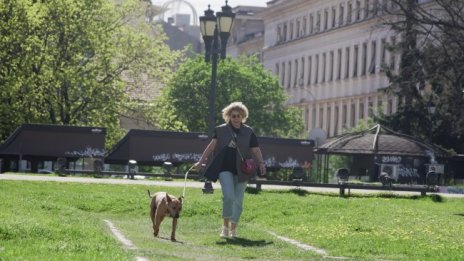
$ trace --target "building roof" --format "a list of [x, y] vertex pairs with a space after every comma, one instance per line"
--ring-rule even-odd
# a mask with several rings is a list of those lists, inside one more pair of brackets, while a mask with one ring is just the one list
[[130, 160], [135, 160], [142, 165], [161, 165], [166, 161], [174, 163], [195, 162], [201, 157], [201, 154], [208, 144], [208, 136], [201, 133], [187, 133], [167, 131], [157, 131], [132, 129], [115, 145], [105, 158], [105, 163], [116, 164], [126, 164]]
[[349, 133], [336, 137], [332, 140], [318, 148], [318, 153], [323, 154], [366, 154], [393, 155], [412, 156], [421, 157], [441, 157], [446, 156], [446, 152], [430, 144], [421, 141], [413, 137], [395, 132], [378, 124], [369, 130], [365, 131]]
[[[193, 163], [199, 160], [203, 152], [210, 140], [206, 134], [202, 133], [194, 133], [163, 131], [139, 130], [130, 130], [122, 140], [110, 151], [105, 159], [105, 163], [120, 164], [126, 164], [130, 160], [135, 160], [142, 165], [161, 165], [167, 161], [174, 164], [185, 163]], [[313, 148], [314, 142], [309, 140], [288, 139], [265, 137], [259, 137], [258, 140], [267, 167], [274, 168], [289, 168], [300, 167], [307, 163], [311, 162], [313, 158]]]

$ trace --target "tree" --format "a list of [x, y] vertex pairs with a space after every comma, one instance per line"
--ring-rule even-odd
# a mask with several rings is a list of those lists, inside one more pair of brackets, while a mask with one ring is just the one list
[[[464, 1], [440, 0], [428, 1], [424, 4], [414, 0], [391, 0], [396, 8], [385, 8], [384, 12], [392, 19], [384, 22], [402, 36], [399, 44], [393, 48], [401, 54], [400, 70], [396, 73], [391, 71], [387, 74], [392, 84], [387, 90], [399, 97], [401, 102], [397, 112], [393, 115], [382, 117], [381, 122], [389, 127], [401, 132], [418, 136], [449, 149], [453, 149], [458, 152], [464, 152], [464, 113], [462, 106], [464, 99]], [[427, 111], [427, 107], [432, 105], [437, 107], [436, 114], [431, 114]]]
[[23, 84], [24, 79], [22, 69], [26, 60], [27, 56], [23, 46], [28, 42], [28, 24], [26, 7], [24, 5], [23, 1], [16, 1], [0, 0], [0, 91], [0, 142], [13, 130], [13, 126], [17, 126], [23, 117], [17, 112], [22, 110], [21, 106], [17, 101], [17, 94]]
[[[279, 84], [278, 79], [263, 67], [256, 57], [242, 57], [237, 60], [228, 58], [220, 61], [218, 68], [216, 106], [216, 124], [224, 123], [220, 110], [232, 101], [241, 101], [248, 107], [250, 115], [247, 123], [253, 127], [257, 135], [266, 136], [295, 137], [301, 137], [303, 129], [303, 123], [299, 109], [285, 106], [285, 102], [287, 98]], [[201, 56], [188, 59], [182, 63], [169, 83], [163, 91], [162, 96], [157, 105], [158, 122], [163, 129], [180, 129], [199, 132], [205, 132], [207, 128], [208, 104], [208, 95], [210, 90], [211, 72], [211, 65], [205, 62]]]
[[171, 53], [164, 43], [165, 37], [158, 31], [154, 37], [150, 37], [154, 29], [138, 19], [144, 11], [139, 0], [129, 0], [117, 5], [107, 0], [58, 0], [44, 1], [22, 0], [0, 0], [0, 18], [0, 27], [2, 31], [1, 47], [4, 51], [0, 52], [0, 81], [1, 87], [0, 98], [6, 105], [1, 115], [1, 121], [8, 121], [14, 116], [13, 124], [0, 125], [0, 139], [4, 139], [16, 127], [22, 123], [45, 123], [96, 126], [106, 127], [108, 131], [107, 139], [109, 147], [122, 136], [118, 117], [130, 108], [130, 100], [124, 75], [135, 81], [143, 75], [162, 82], [168, 79], [177, 54]]

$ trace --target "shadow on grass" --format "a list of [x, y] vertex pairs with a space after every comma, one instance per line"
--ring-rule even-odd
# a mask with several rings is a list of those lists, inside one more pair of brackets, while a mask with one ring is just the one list
[[443, 202], [444, 200], [442, 196], [435, 194], [429, 194], [428, 196], [414, 195], [404, 195], [393, 193], [386, 192], [372, 193], [365, 194], [363, 193], [350, 194], [346, 193], [345, 196], [340, 196], [340, 193], [330, 192], [311, 192], [303, 189], [295, 188], [296, 189], [280, 190], [269, 190], [265, 193], [282, 194], [294, 194], [300, 196], [317, 195], [321, 196], [342, 198], [346, 199], [353, 198], [392, 198], [403, 199], [416, 200], [424, 198], [430, 198], [434, 202]]
[[183, 243], [185, 242], [176, 240], [174, 241], [167, 237], [162, 237], [160, 236], [156, 238], [160, 239], [158, 240], [162, 240], [171, 241], [172, 243], [185, 244]]
[[464, 213], [457, 213], [453, 215], [460, 216], [464, 217]]
[[238, 245], [244, 247], [262, 247], [273, 244], [273, 242], [272, 241], [260, 240], [250, 240], [245, 238], [237, 237], [233, 239], [226, 238], [225, 241], [217, 241], [216, 244], [219, 245], [224, 245], [228, 244], [233, 245]]
[[251, 187], [247, 187], [246, 189], [246, 193], [251, 194], [259, 194], [263, 191], [262, 190], [255, 188]]

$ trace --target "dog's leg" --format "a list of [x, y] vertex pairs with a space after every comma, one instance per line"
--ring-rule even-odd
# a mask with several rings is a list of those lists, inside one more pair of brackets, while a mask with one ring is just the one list
[[155, 214], [154, 217], [153, 227], [154, 231], [154, 236], [157, 237], [159, 232], [160, 225], [164, 218], [165, 217], [164, 213], [161, 212], [163, 211], [159, 211], [159, 208], [156, 208]]
[[173, 218], [172, 226], [171, 241], [176, 241], [175, 236], [176, 229], [177, 225], [177, 218]]
[[166, 204], [164, 199], [159, 199], [161, 200], [155, 200], [155, 206], [156, 208], [154, 218], [154, 236], [157, 237], [159, 232], [160, 225], [164, 219], [166, 215]]
[[159, 225], [158, 228], [157, 230], [156, 223], [156, 219], [155, 221], [156, 213], [156, 209], [157, 211], [156, 205], [152, 203], [152, 205], [150, 209], [150, 216], [152, 223], [154, 237], [157, 237], [159, 230]]

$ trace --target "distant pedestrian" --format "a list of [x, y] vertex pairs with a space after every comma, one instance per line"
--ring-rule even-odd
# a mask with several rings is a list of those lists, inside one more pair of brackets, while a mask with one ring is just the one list
[[257, 163], [260, 175], [265, 175], [266, 170], [262, 155], [257, 138], [251, 127], [245, 124], [248, 114], [248, 110], [244, 104], [240, 102], [234, 102], [226, 106], [222, 111], [225, 123], [216, 127], [211, 141], [204, 151], [200, 159], [194, 166], [200, 171], [206, 162], [206, 167], [204, 170], [204, 175], [214, 181], [219, 179], [222, 189], [223, 196], [222, 205], [223, 226], [220, 235], [222, 237], [230, 237], [235, 238], [237, 235], [237, 227], [243, 208], [243, 200], [248, 181], [251, 175], [246, 174], [241, 171], [240, 164], [242, 157], [248, 158], [253, 157]]

